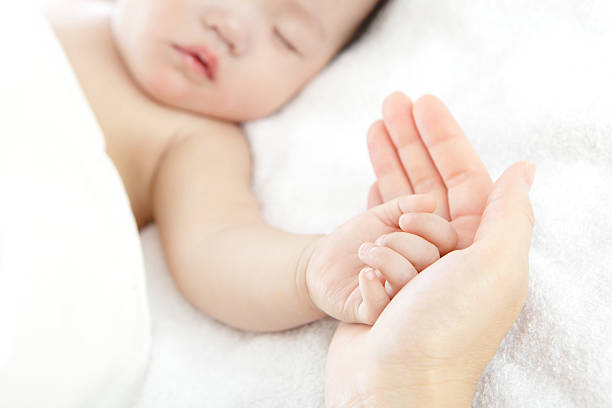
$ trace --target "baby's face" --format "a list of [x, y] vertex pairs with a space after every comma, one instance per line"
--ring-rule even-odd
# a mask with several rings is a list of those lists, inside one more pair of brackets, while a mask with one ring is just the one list
[[233, 121], [240, 122], [268, 115], [283, 105], [332, 59], [375, 5], [375, 0], [118, 0], [112, 20], [113, 33], [122, 56], [130, 72], [141, 88], [155, 99], [174, 107]]

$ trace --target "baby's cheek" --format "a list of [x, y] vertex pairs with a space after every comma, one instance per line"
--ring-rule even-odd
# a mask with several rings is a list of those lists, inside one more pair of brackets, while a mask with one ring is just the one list
[[176, 80], [173, 76], [170, 70], [159, 67], [151, 69], [144, 73], [143, 78], [144, 86], [148, 92], [159, 98], [171, 100], [183, 96], [180, 90]]
[[275, 112], [285, 104], [285, 101], [276, 94], [273, 89], [263, 90], [258, 86], [252, 86], [246, 85], [240, 88], [235, 88], [227, 93], [233, 96], [225, 98], [227, 102], [226, 107], [228, 111], [232, 112], [231, 115], [243, 122], [257, 119], [265, 117]]
[[250, 119], [255, 119], [267, 116], [277, 111], [290, 101], [299, 89], [293, 78], [287, 78], [287, 74], [267, 67], [263, 70], [259, 68], [253, 70], [250, 75], [245, 75], [241, 73], [237, 76], [228, 84], [235, 99], [240, 100], [241, 110], [242, 114]]

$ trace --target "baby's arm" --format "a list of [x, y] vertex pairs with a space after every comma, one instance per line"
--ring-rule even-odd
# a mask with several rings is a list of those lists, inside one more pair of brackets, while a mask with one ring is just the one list
[[359, 285], [363, 301], [360, 307], [360, 311], [368, 320], [375, 321], [394, 295], [419, 273], [437, 261], [440, 257], [453, 249], [456, 244], [456, 233], [450, 222], [439, 216], [431, 213], [414, 213], [402, 215], [399, 220], [399, 225], [402, 231], [388, 234], [381, 236], [373, 243], [364, 243], [359, 250], [359, 257], [368, 266], [360, 272]]
[[283, 330], [321, 318], [324, 314], [312, 304], [306, 288], [304, 275], [311, 250], [319, 237], [314, 235], [296, 235], [281, 231], [266, 224], [260, 212], [258, 204], [251, 191], [251, 162], [247, 141], [238, 127], [220, 124], [218, 129], [176, 139], [169, 147], [160, 163], [153, 188], [154, 212], [169, 268], [178, 287], [190, 302], [213, 317], [238, 328], [259, 331]]

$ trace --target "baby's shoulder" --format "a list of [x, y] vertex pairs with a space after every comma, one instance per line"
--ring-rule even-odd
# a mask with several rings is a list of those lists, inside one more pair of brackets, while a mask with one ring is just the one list
[[100, 41], [104, 41], [106, 36], [108, 24], [110, 20], [110, 16], [113, 9], [113, 3], [108, 1], [95, 0], [91, 1], [67, 1], [52, 3], [45, 9], [45, 16], [58, 36], [62, 38], [62, 43], [66, 40], [73, 42], [87, 42], [97, 38]]
[[[93, 0], [94, 1], [73, 1], [61, 3], [46, 10], [46, 16], [70, 63], [87, 97], [92, 105], [97, 101], [105, 102], [115, 96], [117, 91], [126, 86], [129, 82], [123, 70], [121, 61], [115, 48], [110, 27], [110, 17], [112, 10], [112, 3]], [[99, 107], [91, 106], [95, 110]]]
[[234, 123], [180, 111], [174, 111], [178, 118], [173, 122], [179, 124], [173, 135], [172, 142], [168, 145], [175, 145], [187, 139], [196, 139], [195, 143], [206, 146], [207, 150], [211, 151], [220, 156], [231, 156], [235, 157], [241, 155], [249, 155], [249, 145], [241, 126]]

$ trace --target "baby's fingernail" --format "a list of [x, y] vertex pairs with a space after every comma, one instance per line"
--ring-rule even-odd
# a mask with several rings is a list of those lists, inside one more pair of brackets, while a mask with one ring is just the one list
[[375, 280], [376, 278], [376, 274], [374, 269], [370, 267], [365, 267], [359, 272], [368, 280]]
[[385, 241], [387, 236], [385, 235], [381, 236], [375, 241], [375, 245], [376, 244], [380, 246], [384, 245]]
[[376, 246], [375, 244], [371, 243], [365, 243], [361, 245], [359, 249], [359, 254], [362, 256], [364, 256], [371, 252]]
[[395, 293], [394, 294], [394, 290], [390, 283], [388, 281], [386, 282], [385, 283], [385, 290], [389, 297], [393, 297]]
[[399, 222], [400, 227], [404, 229], [409, 225], [411, 221], [415, 218], [413, 214], [405, 214], [400, 217]]

